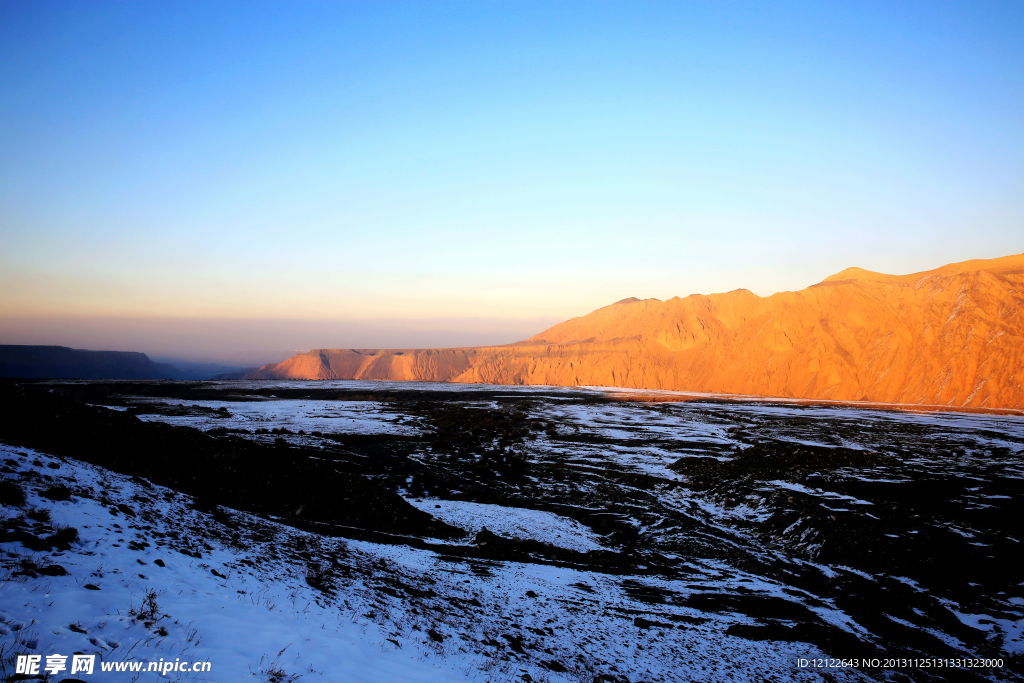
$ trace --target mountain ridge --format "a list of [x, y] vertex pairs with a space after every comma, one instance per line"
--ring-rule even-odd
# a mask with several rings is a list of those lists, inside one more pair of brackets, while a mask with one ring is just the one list
[[629, 298], [555, 325], [523, 341], [497, 346], [432, 349], [316, 349], [255, 370], [248, 378], [327, 379], [380, 379], [525, 384], [590, 385], [811, 399], [986, 408], [1022, 408], [1024, 400], [1024, 253], [993, 259], [973, 259], [907, 275], [890, 275], [850, 267], [804, 289], [760, 297], [745, 289], [662, 300]]
[[156, 379], [175, 377], [176, 369], [169, 365], [155, 362], [144, 353], [132, 351], [103, 351], [79, 349], [56, 345], [0, 345], [0, 377], [31, 379], [62, 378], [87, 379]]

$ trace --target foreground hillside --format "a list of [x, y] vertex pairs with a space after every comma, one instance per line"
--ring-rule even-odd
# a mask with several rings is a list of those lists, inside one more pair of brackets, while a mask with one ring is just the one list
[[610, 386], [785, 397], [994, 408], [1024, 408], [1024, 258], [1024, 254], [995, 259], [968, 261], [900, 277], [850, 268], [806, 289], [761, 298], [746, 290], [665, 300], [629, 299], [557, 325], [525, 341], [503, 346], [438, 349], [360, 350], [350, 349], [316, 349], [258, 369], [249, 378], [338, 379], [382, 379], [576, 386]]

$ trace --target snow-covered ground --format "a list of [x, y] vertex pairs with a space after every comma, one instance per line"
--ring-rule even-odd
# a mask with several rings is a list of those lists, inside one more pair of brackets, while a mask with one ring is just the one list
[[534, 540], [581, 552], [602, 549], [599, 537], [585, 526], [574, 520], [550, 512], [500, 505], [451, 500], [429, 499], [409, 499], [412, 505], [447, 523], [475, 534], [485, 528], [502, 537]]
[[387, 409], [384, 404], [374, 401], [342, 401], [275, 399], [244, 401], [149, 399], [140, 398], [135, 400], [135, 405], [142, 406], [149, 404], [187, 408], [197, 406], [211, 411], [193, 415], [173, 415], [139, 414], [140, 419], [161, 421], [175, 425], [192, 427], [204, 430], [223, 428], [247, 431], [285, 429], [295, 432], [330, 432], [352, 434], [395, 434], [416, 435], [421, 431], [409, 423], [409, 418]]
[[[752, 622], [737, 615], [712, 615], [674, 604], [649, 605], [637, 587], [690, 593], [721, 589], [738, 580], [750, 594], [780, 595], [783, 587], [752, 577], [696, 564], [686, 585], [638, 576], [616, 576], [531, 563], [470, 561], [409, 547], [323, 537], [228, 509], [215, 515], [196, 510], [189, 496], [70, 459], [60, 459], [23, 448], [0, 446], [5, 478], [25, 490], [25, 505], [4, 507], [0, 518], [8, 529], [21, 525], [42, 537], [60, 527], [75, 527], [79, 537], [65, 550], [31, 551], [14, 541], [0, 543], [3, 581], [0, 585], [0, 665], [10, 674], [15, 654], [96, 654], [101, 662], [176, 660], [211, 663], [210, 673], [174, 674], [173, 681], [395, 681], [500, 680], [579, 681], [603, 672], [620, 680], [761, 680], [767, 676], [814, 680], [814, 673], [792, 669], [794, 658], [823, 655], [804, 643], [756, 642], [724, 634], [729, 625]], [[155, 673], [102, 673], [98, 670], [83, 681], [168, 680]], [[532, 518], [558, 537], [574, 527], [533, 512]], [[71, 488], [70, 500], [51, 500], [43, 492], [59, 484]], [[473, 515], [463, 510], [452, 515], [466, 521]]]
[[[29, 563], [38, 567], [58, 566], [68, 573], [61, 576], [15, 576], [0, 584], [0, 635], [9, 640], [6, 657], [17, 651], [47, 654], [94, 653], [106, 661], [192, 660], [212, 662], [211, 674], [183, 674], [181, 680], [265, 680], [275, 670], [313, 680], [459, 680], [456, 668], [416, 641], [395, 648], [380, 624], [358, 616], [369, 605], [355, 596], [347, 611], [326, 601], [304, 581], [304, 569], [272, 556], [252, 562], [257, 545], [233, 546], [212, 535], [226, 532], [213, 520], [191, 508], [189, 498], [160, 487], [142, 487], [128, 479], [86, 464], [52, 458], [33, 451], [0, 446], [0, 458], [13, 460], [28, 482], [61, 482], [76, 491], [72, 501], [51, 501], [29, 488], [28, 507], [49, 512], [53, 525], [77, 528], [80, 538], [69, 551], [27, 552], [15, 543], [2, 544], [4, 569], [11, 573]], [[134, 616], [151, 592], [158, 606], [150, 627]], [[303, 539], [304, 533], [272, 526], [281, 543]], [[106, 673], [90, 680], [129, 680], [126, 674]], [[15, 508], [3, 508], [5, 521], [22, 511]], [[134, 512], [128, 515], [116, 508], [122, 504]], [[198, 559], [181, 553], [198, 550]], [[154, 674], [138, 680], [160, 679]], [[251, 525], [256, 520], [240, 514]]]

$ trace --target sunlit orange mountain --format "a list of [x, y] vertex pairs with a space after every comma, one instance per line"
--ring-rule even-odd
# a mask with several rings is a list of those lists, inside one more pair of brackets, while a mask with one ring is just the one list
[[1024, 408], [1024, 253], [995, 259], [965, 261], [910, 275], [888, 275], [851, 267], [803, 290], [759, 297], [747, 290], [666, 300], [628, 299], [556, 325], [524, 341], [502, 346], [432, 349], [316, 349], [255, 370], [250, 378], [355, 379], [420, 380], [511, 384], [592, 385], [816, 399], [998, 408]]

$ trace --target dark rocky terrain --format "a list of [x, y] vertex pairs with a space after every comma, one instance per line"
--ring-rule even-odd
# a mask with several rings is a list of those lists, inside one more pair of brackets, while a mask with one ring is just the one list
[[[240, 534], [288, 534], [258, 529], [260, 519], [313, 535], [298, 556], [284, 540], [276, 552], [308, 566], [307, 583], [331, 604], [342, 604], [346, 594], [373, 595], [391, 603], [391, 614], [420, 615], [427, 641], [460, 645], [446, 656], [470, 679], [466, 657], [496, 658], [509, 664], [502, 675], [560, 680], [759, 680], [763, 679], [1010, 680], [1024, 676], [1024, 601], [1020, 521], [1024, 516], [1024, 420], [1021, 416], [881, 411], [838, 406], [733, 401], [662, 394], [610, 394], [590, 390], [354, 382], [70, 382], [3, 386], [1, 442], [91, 464], [188, 495], [215, 539], [229, 517]], [[846, 658], [994, 658], [1002, 668], [936, 668], [905, 666], [811, 671], [796, 668], [797, 657]], [[62, 541], [17, 515], [5, 521], [5, 543], [46, 549]], [[418, 559], [405, 569], [373, 570], [389, 547]], [[351, 548], [342, 560], [322, 553], [334, 538]], [[494, 600], [516, 605], [506, 622]]]

